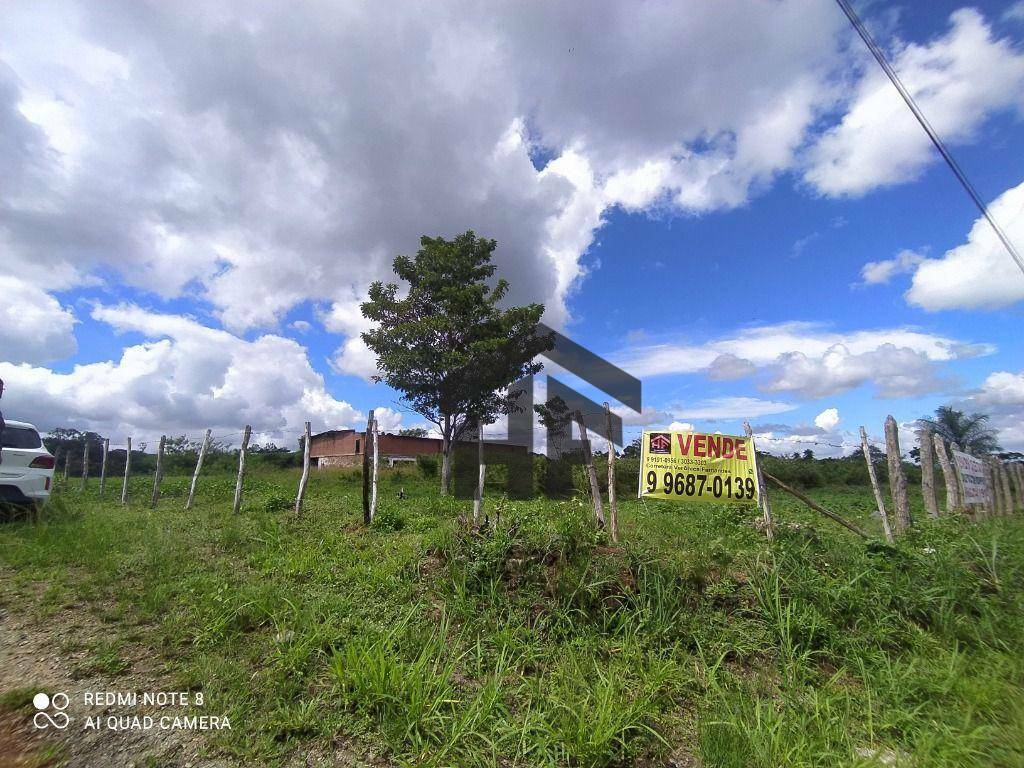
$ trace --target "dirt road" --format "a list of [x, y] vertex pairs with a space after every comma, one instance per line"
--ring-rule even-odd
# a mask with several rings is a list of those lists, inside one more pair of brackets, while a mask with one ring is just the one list
[[[140, 729], [112, 730], [108, 723], [109, 716], [132, 717], [193, 714], [140, 704], [142, 693], [172, 690], [144, 650], [123, 645], [120, 656], [127, 668], [115, 677], [97, 673], [89, 662], [89, 645], [110, 633], [88, 612], [80, 608], [65, 608], [44, 620], [11, 611], [10, 606], [0, 606], [0, 690], [4, 705], [0, 712], [0, 767], [65, 765], [69, 768], [95, 768], [101, 766], [160, 766], [164, 768], [226, 768], [233, 763], [206, 756], [204, 732], [196, 730]], [[86, 694], [109, 692], [138, 692], [140, 700], [139, 706], [88, 705]], [[32, 702], [33, 695], [42, 692], [53, 701], [41, 711]], [[98, 728], [86, 728], [86, 717], [98, 718]], [[61, 709], [60, 693], [67, 695], [67, 705]], [[66, 721], [59, 716], [62, 711], [69, 719], [65, 728], [58, 728]], [[115, 721], [132, 725], [134, 720]], [[38, 711], [50, 717], [35, 717]]]

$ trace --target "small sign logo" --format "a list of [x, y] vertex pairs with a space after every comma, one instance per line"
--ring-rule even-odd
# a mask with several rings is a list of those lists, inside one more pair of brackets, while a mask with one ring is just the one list
[[69, 703], [69, 698], [64, 692], [55, 693], [52, 697], [43, 692], [39, 692], [33, 698], [33, 704], [37, 711], [33, 718], [34, 727], [41, 730], [51, 727], [60, 730], [67, 728], [71, 719], [64, 711]]
[[651, 433], [649, 443], [649, 452], [653, 454], [671, 454], [671, 438], [669, 433]]

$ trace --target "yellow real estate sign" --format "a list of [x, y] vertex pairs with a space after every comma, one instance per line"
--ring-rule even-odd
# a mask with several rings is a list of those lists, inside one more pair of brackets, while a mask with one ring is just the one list
[[734, 502], [754, 502], [758, 497], [756, 458], [752, 438], [689, 432], [644, 431], [641, 443], [641, 465], [639, 483], [639, 497], [646, 498], [679, 501]]

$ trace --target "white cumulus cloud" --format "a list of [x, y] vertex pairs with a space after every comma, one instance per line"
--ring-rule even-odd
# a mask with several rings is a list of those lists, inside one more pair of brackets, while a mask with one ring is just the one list
[[792, 322], [743, 329], [738, 333], [699, 344], [671, 341], [634, 346], [612, 356], [615, 362], [634, 375], [642, 378], [665, 375], [705, 372], [714, 380], [758, 373], [765, 378], [761, 385], [766, 391], [791, 392], [812, 398], [831, 395], [866, 384], [873, 384], [882, 397], [894, 397], [933, 391], [944, 386], [939, 364], [993, 352], [993, 348], [986, 345], [973, 345], [913, 328], [903, 327], [838, 332], [816, 323]]
[[129, 435], [150, 439], [161, 434], [199, 434], [208, 427], [217, 432], [239, 432], [246, 423], [252, 425], [256, 433], [287, 443], [300, 432], [308, 419], [316, 430], [357, 425], [363, 414], [326, 392], [323, 379], [311, 366], [304, 348], [293, 340], [270, 334], [248, 341], [221, 330], [211, 329], [187, 317], [154, 313], [133, 305], [101, 306], [94, 308], [93, 317], [120, 332], [140, 333], [146, 341], [125, 348], [119, 360], [76, 365], [68, 374], [26, 364], [0, 363], [0, 378], [5, 379], [5, 416], [27, 420], [46, 430], [59, 425], [93, 429], [114, 437]]
[[903, 249], [892, 259], [868, 263], [863, 266], [861, 272], [862, 281], [864, 285], [874, 285], [888, 283], [895, 275], [911, 273], [925, 258], [921, 253], [908, 249]]
[[[951, 28], [945, 35], [923, 44], [897, 44], [892, 64], [940, 136], [952, 144], [973, 141], [986, 119], [997, 111], [1024, 108], [1024, 55], [1007, 39], [997, 37], [978, 10], [967, 8], [956, 11], [950, 17]], [[826, 131], [810, 151], [805, 179], [825, 195], [860, 195], [879, 187], [915, 179], [925, 167], [939, 159], [934, 147], [884, 73], [870, 60], [865, 74], [856, 86], [840, 123]]]
[[61, 305], [59, 301], [37, 286], [17, 277], [0, 274], [0, 360], [17, 363], [21, 362], [38, 363], [61, 359], [75, 353], [77, 346], [74, 334], [76, 320], [72, 310]]
[[997, 431], [998, 439], [1004, 450], [1024, 451], [1024, 372], [997, 371], [988, 376], [975, 394], [963, 404], [965, 409], [985, 413], [990, 416], [990, 423]]
[[[1024, 300], [1024, 275], [986, 220], [980, 216], [975, 221], [964, 243], [948, 251], [940, 258], [923, 260], [917, 268], [906, 296], [907, 302], [928, 310], [969, 309], [996, 309]], [[1024, 182], [1000, 195], [990, 206], [990, 213], [1001, 226], [1009, 240], [1016, 245], [1018, 253], [1024, 254]]]
[[814, 424], [819, 428], [826, 431], [831, 431], [840, 423], [840, 416], [837, 408], [832, 407], [824, 410], [817, 415], [814, 420]]

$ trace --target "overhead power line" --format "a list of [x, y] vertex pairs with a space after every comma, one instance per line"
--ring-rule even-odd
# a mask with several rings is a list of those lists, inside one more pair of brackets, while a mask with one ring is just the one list
[[835, 0], [858, 33], [931, 140], [934, 145], [998, 237], [1024, 275], [1024, 260], [990, 213], [986, 204], [979, 195], [963, 170], [949, 151], [883, 53], [848, 0]]

